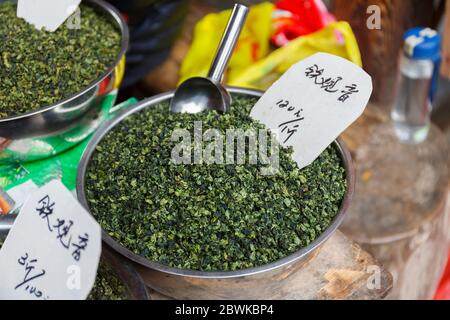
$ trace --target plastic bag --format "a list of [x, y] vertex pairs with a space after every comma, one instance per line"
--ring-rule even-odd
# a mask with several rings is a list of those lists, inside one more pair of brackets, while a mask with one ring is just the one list
[[[80, 159], [87, 145], [91, 139], [94, 133], [92, 133], [82, 141], [71, 148], [54, 156], [40, 160], [29, 162], [21, 162], [4, 165], [0, 165], [0, 191], [3, 189], [11, 197], [15, 204], [14, 208], [11, 208], [13, 212], [17, 211], [30, 194], [39, 187], [54, 179], [61, 180], [64, 185], [70, 190], [74, 192], [76, 187], [76, 176]], [[115, 116], [121, 111], [135, 104], [139, 100], [131, 98], [109, 109], [109, 113], [101, 121], [107, 121]], [[0, 203], [2, 198], [0, 193]], [[6, 214], [8, 210], [3, 210]]]
[[[266, 90], [274, 82], [293, 64], [317, 52], [325, 52], [340, 56], [347, 59], [360, 66], [362, 65], [360, 54], [356, 39], [349, 24], [345, 22], [338, 22], [332, 23], [319, 31], [294, 39], [286, 45], [271, 52], [269, 47], [272, 30], [272, 14], [275, 7], [270, 3], [263, 3], [252, 7], [235, 51], [230, 62], [224, 82], [228, 85]], [[231, 11], [227, 10], [220, 13], [206, 15], [195, 27], [192, 44], [182, 64], [180, 71], [180, 83], [188, 78], [196, 76], [206, 76], [217, 47]], [[220, 30], [220, 32], [213, 33], [213, 30]]]
[[[229, 64], [227, 76], [231, 79], [235, 78], [248, 66], [268, 55], [270, 42], [269, 41], [272, 29], [272, 14], [274, 5], [270, 3], [262, 3], [251, 7], [247, 20]], [[183, 61], [180, 71], [180, 83], [189, 78], [195, 76], [206, 76], [213, 59], [215, 51], [219, 44], [222, 34], [232, 10], [227, 10], [219, 13], [214, 13], [206, 15], [203, 19], [199, 21], [195, 27], [193, 35], [193, 41], [189, 50]]]
[[306, 36], [299, 37], [286, 45], [274, 51], [264, 58], [252, 65], [241, 70], [241, 72], [234, 77], [229, 79], [228, 85], [253, 88], [264, 90], [268, 88], [274, 82], [291, 66], [297, 62], [306, 58], [318, 52], [325, 52], [343, 57], [351, 61], [359, 66], [362, 66], [361, 58], [356, 39], [349, 24], [345, 22], [336, 22], [331, 24], [319, 31]]
[[331, 23], [336, 22], [335, 17], [331, 14], [328, 11], [322, 0], [279, 0], [276, 4], [277, 9], [274, 13], [274, 33], [272, 36], [271, 40], [276, 46], [280, 47], [285, 45], [292, 40], [297, 38], [320, 30]]

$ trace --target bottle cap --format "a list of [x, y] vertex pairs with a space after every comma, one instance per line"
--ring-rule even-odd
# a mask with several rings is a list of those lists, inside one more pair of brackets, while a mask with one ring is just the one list
[[437, 31], [429, 28], [416, 27], [408, 30], [404, 35], [404, 51], [410, 58], [420, 60], [427, 60], [438, 61], [440, 58], [440, 48], [441, 38]]

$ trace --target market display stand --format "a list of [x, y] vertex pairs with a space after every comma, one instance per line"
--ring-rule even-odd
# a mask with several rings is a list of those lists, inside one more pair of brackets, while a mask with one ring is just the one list
[[445, 135], [433, 125], [426, 141], [419, 145], [406, 145], [400, 144], [394, 132], [388, 116], [374, 106], [370, 106], [359, 120], [345, 132], [344, 139], [352, 153], [356, 168], [356, 190], [351, 207], [341, 230], [348, 236], [357, 242], [383, 264], [394, 276], [394, 287], [388, 298], [397, 299], [432, 299], [446, 263], [449, 246], [449, 224], [450, 205], [448, 200], [450, 196], [448, 167], [449, 159], [448, 146]]
[[[374, 299], [382, 299], [387, 295], [392, 286], [392, 276], [370, 255], [358, 245], [350, 240], [340, 232], [338, 231], [323, 245], [317, 256], [310, 260], [297, 274], [292, 277], [292, 287], [287, 291], [273, 292], [273, 299], [361, 299], [365, 300]], [[150, 295], [152, 299], [158, 300], [171, 298], [150, 289]]]

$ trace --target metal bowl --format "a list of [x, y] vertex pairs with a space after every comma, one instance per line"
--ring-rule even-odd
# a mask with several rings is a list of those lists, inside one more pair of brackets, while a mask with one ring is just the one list
[[[103, 231], [103, 240], [112, 248], [135, 263], [137, 269], [148, 286], [165, 295], [178, 299], [270, 299], [274, 292], [286, 292], [285, 288], [289, 288], [289, 278], [313, 257], [317, 254], [320, 247], [336, 230], [342, 221], [351, 201], [354, 188], [354, 170], [349, 153], [341, 140], [337, 139], [334, 143], [338, 149], [346, 171], [347, 190], [339, 211], [330, 226], [316, 239], [307, 246], [292, 254], [280, 260], [259, 267], [227, 272], [208, 272], [187, 270], [169, 267], [157, 262], [150, 261], [141, 256], [136, 254], [124, 247]], [[168, 92], [144, 100], [101, 126], [90, 142], [82, 156], [77, 175], [77, 197], [81, 204], [89, 210], [84, 191], [85, 181], [85, 174], [91, 157], [97, 145], [108, 132], [125, 118], [143, 109], [151, 107], [168, 100], [173, 96], [173, 92]], [[251, 97], [260, 97], [263, 92], [239, 88], [228, 88], [231, 93]]]
[[133, 266], [131, 262], [121, 255], [104, 245], [102, 248], [102, 258], [108, 265], [122, 282], [125, 286], [127, 290], [128, 298], [131, 300], [150, 300], [149, 291], [141, 277], [138, 273]]
[[117, 89], [123, 75], [125, 53], [127, 49], [129, 40], [128, 27], [118, 11], [111, 5], [101, 0], [87, 0], [88, 4], [102, 14], [109, 18], [117, 27], [121, 34], [120, 50], [115, 61], [103, 74], [82, 90], [55, 104], [19, 115], [0, 119], [0, 164], [21, 161], [29, 161], [44, 158], [58, 153], [71, 147], [81, 141], [96, 129], [108, 110], [102, 110], [103, 104], [112, 105], [114, 101], [105, 103], [110, 93]]

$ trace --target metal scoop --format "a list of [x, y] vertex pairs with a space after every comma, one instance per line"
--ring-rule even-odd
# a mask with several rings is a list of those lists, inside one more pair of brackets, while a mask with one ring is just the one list
[[198, 77], [194, 77], [186, 80], [177, 88], [170, 104], [170, 108], [172, 112], [180, 112], [195, 113], [207, 110], [217, 110], [225, 113], [229, 108], [231, 103], [231, 96], [221, 84], [222, 78], [236, 44], [237, 40], [244, 25], [249, 10], [246, 6], [236, 3], [223, 35], [207, 77], [208, 78]]

